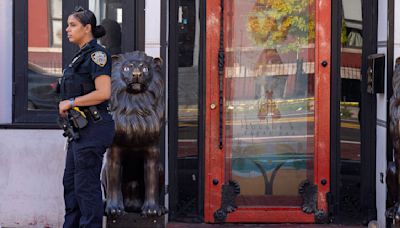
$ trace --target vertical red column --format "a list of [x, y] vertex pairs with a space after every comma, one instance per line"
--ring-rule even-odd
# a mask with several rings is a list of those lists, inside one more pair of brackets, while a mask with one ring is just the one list
[[219, 149], [219, 97], [218, 62], [218, 55], [220, 35], [220, 15], [221, 9], [219, 0], [208, 0], [206, 6], [206, 97], [205, 138], [205, 218], [205, 222], [213, 222], [214, 220], [213, 213], [218, 209], [221, 204], [221, 185], [222, 185], [224, 176], [223, 159], [224, 157], [223, 150]]
[[315, 98], [315, 121], [316, 125], [315, 140], [315, 183], [318, 187], [318, 209], [323, 210], [327, 213], [328, 204], [326, 198], [326, 193], [328, 193], [330, 189], [330, 81], [331, 59], [331, 0], [316, 0], [316, 37], [315, 44], [316, 48], [315, 55], [315, 73], [316, 71], [315, 82], [316, 91]]

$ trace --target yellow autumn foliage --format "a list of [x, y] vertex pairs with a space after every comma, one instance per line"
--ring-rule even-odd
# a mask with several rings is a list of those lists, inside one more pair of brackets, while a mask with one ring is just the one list
[[314, 0], [257, 0], [254, 5], [247, 19], [247, 28], [251, 36], [255, 43], [266, 48], [280, 48], [282, 52], [297, 51], [302, 46], [314, 41], [315, 33], [315, 23]]

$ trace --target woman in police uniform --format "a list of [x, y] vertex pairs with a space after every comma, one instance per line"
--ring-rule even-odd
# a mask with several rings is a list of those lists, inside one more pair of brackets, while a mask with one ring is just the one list
[[60, 86], [61, 98], [59, 105], [59, 115], [66, 118], [69, 110], [78, 107], [86, 117], [88, 121], [87, 125], [78, 131], [80, 138], [69, 142], [66, 159], [66, 165], [63, 179], [65, 207], [65, 218], [64, 227], [102, 227], [103, 207], [100, 178], [103, 156], [107, 147], [111, 145], [114, 134], [114, 123], [111, 116], [107, 111], [108, 103], [111, 93], [111, 58], [108, 52], [98, 44], [96, 39], [106, 34], [102, 26], [96, 26], [96, 19], [94, 13], [79, 7], [68, 18], [68, 26], [66, 30], [69, 41], [79, 46], [79, 50], [64, 71]]

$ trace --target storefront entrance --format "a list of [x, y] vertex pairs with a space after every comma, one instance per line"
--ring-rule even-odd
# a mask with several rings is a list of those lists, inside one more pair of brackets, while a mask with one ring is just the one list
[[[169, 109], [169, 221], [202, 222], [248, 222], [252, 223], [285, 222], [309, 223], [324, 220], [329, 210], [329, 222], [349, 224], [365, 224], [376, 217], [375, 192], [375, 177], [376, 97], [367, 93], [366, 84], [367, 56], [376, 52], [376, 27], [370, 27], [377, 23], [376, 0], [363, 1], [356, 4], [349, 0], [342, 1], [312, 0], [296, 1], [295, 5], [290, 1], [234, 0], [230, 1], [212, 0], [170, 0], [168, 56]], [[374, 7], [361, 7], [375, 3]]]
[[225, 1], [221, 0], [208, 0], [206, 6], [206, 60], [205, 131], [205, 183], [204, 216], [206, 222], [269, 222], [273, 223], [290, 222], [313, 223], [327, 218], [327, 203], [326, 194], [330, 188], [330, 155], [329, 151], [330, 113], [331, 2], [327, 0], [280, 1], [244, 0]]

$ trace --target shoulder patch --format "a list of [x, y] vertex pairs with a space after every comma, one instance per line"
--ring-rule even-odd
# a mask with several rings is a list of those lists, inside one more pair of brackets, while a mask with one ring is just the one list
[[94, 62], [98, 65], [102, 67], [104, 67], [107, 62], [107, 57], [106, 53], [105, 53], [102, 51], [97, 51], [91, 54], [91, 58], [93, 61]]

